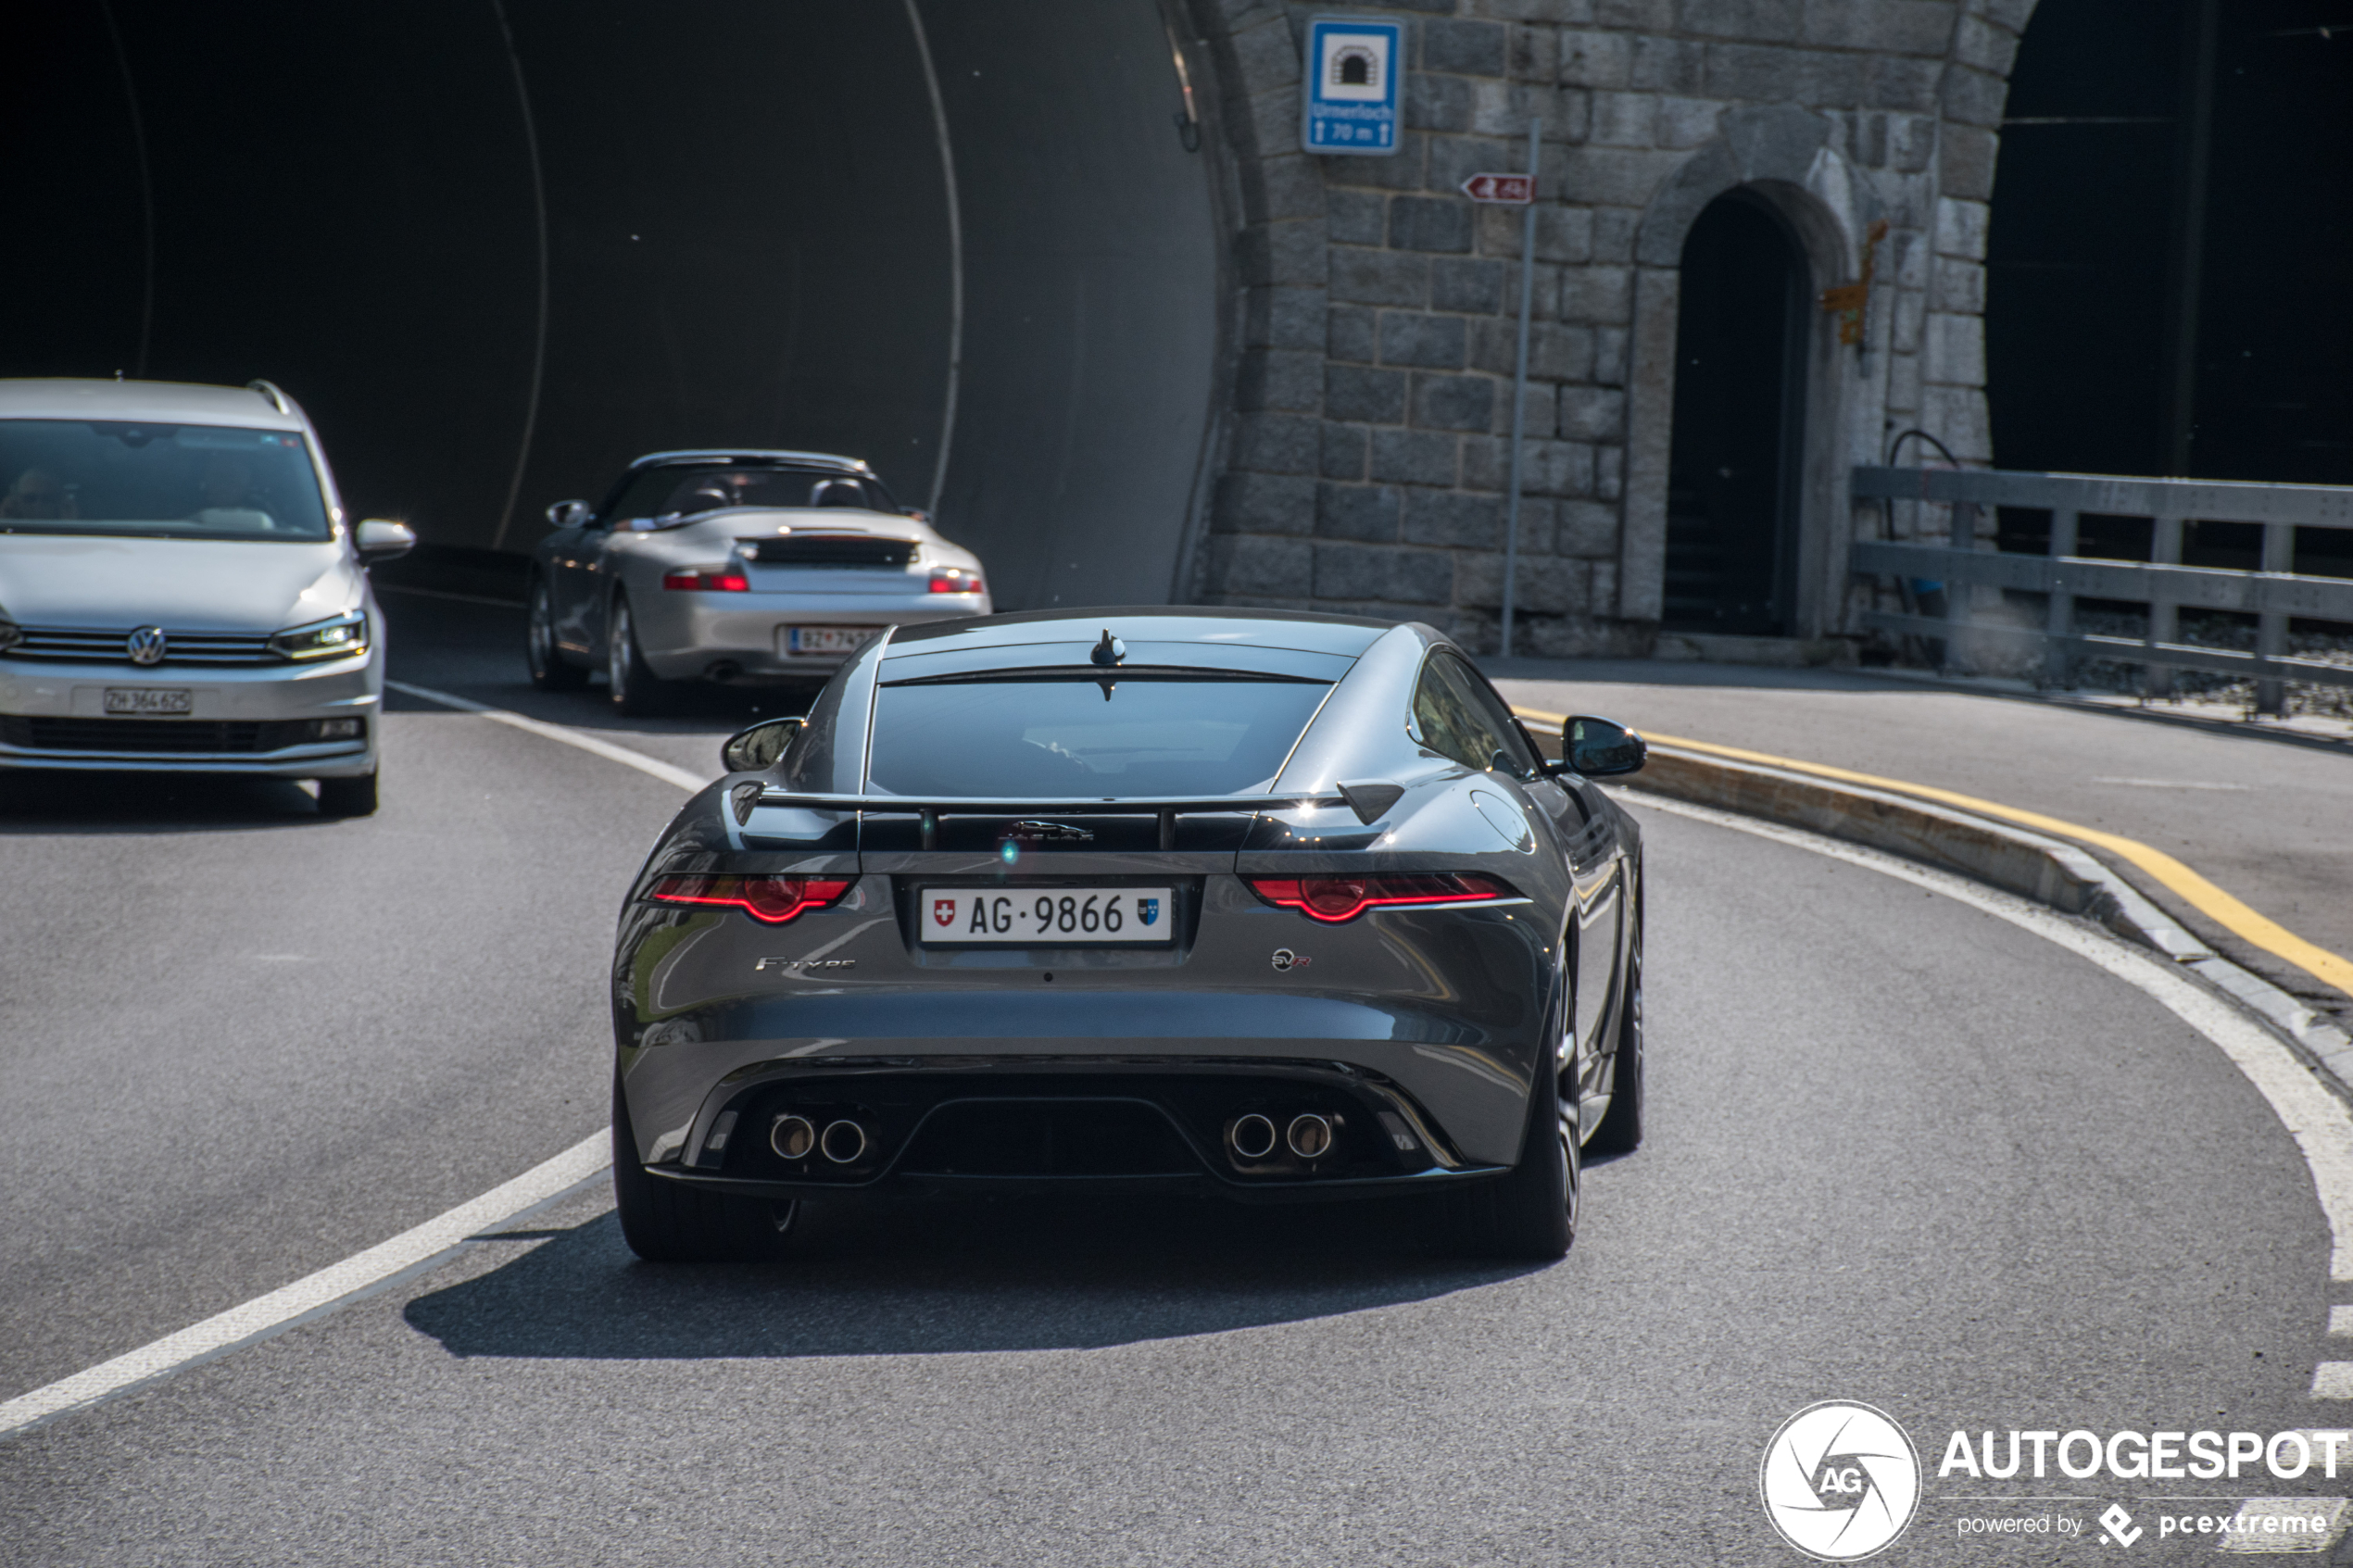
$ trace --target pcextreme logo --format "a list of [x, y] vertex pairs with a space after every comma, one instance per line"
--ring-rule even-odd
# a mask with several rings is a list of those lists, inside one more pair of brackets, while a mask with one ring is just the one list
[[1868, 1558], [1893, 1543], [1912, 1522], [1920, 1497], [1920, 1461], [1909, 1437], [1894, 1421], [1871, 1406], [1830, 1399], [1807, 1407], [1786, 1420], [1767, 1446], [1760, 1468], [1760, 1495], [1769, 1521], [1792, 1548], [1821, 1562], [1845, 1562]]

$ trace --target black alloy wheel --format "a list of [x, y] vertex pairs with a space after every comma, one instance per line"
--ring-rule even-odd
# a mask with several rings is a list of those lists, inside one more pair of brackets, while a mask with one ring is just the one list
[[634, 633], [634, 621], [626, 595], [616, 592], [608, 615], [608, 650], [607, 670], [610, 698], [618, 713], [632, 717], [650, 716], [664, 710], [664, 684], [646, 662]]
[[639, 1160], [623, 1093], [616, 1076], [611, 1122], [613, 1179], [617, 1211], [626, 1245], [643, 1261], [663, 1263], [753, 1261], [775, 1259], [786, 1251], [799, 1208], [797, 1202], [775, 1203], [713, 1193], [649, 1176]]
[[546, 579], [534, 575], [527, 595], [526, 657], [533, 686], [542, 691], [568, 691], [580, 689], [588, 681], [588, 671], [565, 660], [556, 645], [552, 596]]
[[[1508, 1173], [1454, 1193], [1446, 1216], [1450, 1235], [1472, 1256], [1549, 1262], [1564, 1257], [1573, 1244], [1581, 1199], [1582, 1164], [1579, 1110], [1573, 1063], [1556, 1062], [1548, 1085], [1541, 1076], [1530, 1096], [1520, 1160]], [[1562, 1019], [1573, 1018], [1573, 1008], [1564, 999]]]
[[1642, 979], [1643, 918], [1640, 879], [1638, 875], [1633, 926], [1630, 936], [1611, 1084], [1611, 1099], [1606, 1112], [1587, 1144], [1595, 1154], [1627, 1154], [1640, 1148], [1643, 1135], [1644, 1061]]

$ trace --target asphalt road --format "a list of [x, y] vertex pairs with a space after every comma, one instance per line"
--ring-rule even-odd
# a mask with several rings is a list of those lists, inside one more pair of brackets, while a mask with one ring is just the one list
[[[1537, 662], [1489, 663], [1514, 701], [1554, 712], [1598, 712], [1649, 730], [1937, 786], [2137, 839], [2174, 856], [2271, 918], [2330, 951], [2353, 958], [2353, 746], [2256, 729], [2185, 723], [2164, 716], [1994, 696], [1861, 674], [1609, 660]], [[2212, 947], [2293, 993], [2353, 1022], [2353, 1000], [2226, 931], [2126, 862], [2102, 857]]]
[[[1399, 1210], [979, 1205], [814, 1216], [802, 1257], [774, 1268], [655, 1269], [631, 1261], [599, 1193], [334, 1317], [0, 1444], [0, 1559], [11, 1562], [1794, 1563], [1767, 1529], [1754, 1491], [1760, 1448], [1784, 1416], [1824, 1397], [1877, 1403], [1933, 1451], [1951, 1427], [2300, 1427], [2331, 1303], [2326, 1229], [2296, 1146], [2222, 1053], [2139, 992], [2009, 923], [1865, 869], [1646, 809], [1651, 874], [1652, 1138], [1641, 1153], [1592, 1167], [1586, 1223], [1568, 1261], [1544, 1269], [1464, 1265]], [[323, 825], [283, 786], [5, 784], [0, 850], [17, 916], [0, 930], [1, 1388], [15, 1394], [285, 1282], [468, 1198], [595, 1130], [604, 1112], [608, 1046], [598, 1003], [613, 897], [678, 792], [626, 768], [483, 721], [404, 703], [389, 721], [385, 809], [373, 821]], [[536, 700], [515, 687], [508, 611], [394, 600], [396, 676], [565, 720], [594, 716], [595, 695]], [[689, 716], [626, 728], [628, 743], [695, 769], [750, 702], [717, 697]], [[1935, 1480], [1920, 1521], [1885, 1562], [2009, 1563], [2069, 1549], [1957, 1544]]]

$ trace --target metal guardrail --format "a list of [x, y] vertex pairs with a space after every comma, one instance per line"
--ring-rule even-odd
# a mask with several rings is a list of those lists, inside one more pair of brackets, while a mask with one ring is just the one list
[[[1948, 649], [1969, 636], [2041, 642], [2051, 679], [2064, 684], [2070, 660], [2087, 651], [2148, 667], [2151, 693], [2167, 690], [2172, 669], [2196, 669], [2255, 679], [2260, 710], [2280, 711], [2286, 680], [2353, 686], [2353, 667], [2286, 656], [2290, 617], [2353, 621], [2353, 579], [2296, 575], [2292, 570], [2297, 527], [2353, 531], [2353, 488], [1984, 470], [1857, 466], [1851, 490], [1856, 499], [1911, 500], [1952, 507], [1947, 545], [1859, 540], [1851, 547], [1850, 571], [1861, 574], [2046, 593], [2049, 606], [2043, 629], [1987, 623], [1970, 618], [1970, 595], [1946, 588], [1944, 618], [1871, 609], [1857, 616], [1862, 626], [1944, 639]], [[2250, 523], [2262, 527], [2261, 570], [2250, 571], [2181, 565], [2185, 525], [2192, 521]], [[2052, 519], [2048, 554], [2044, 557], [1976, 548], [1976, 510], [1984, 505], [2047, 511]], [[2077, 555], [2081, 518], [2086, 514], [2152, 519], [2152, 560], [2145, 563]], [[2183, 608], [2253, 613], [2258, 619], [2257, 648], [2252, 654], [2180, 642], [2179, 612]], [[2136, 600], [2149, 605], [2147, 636], [2139, 639], [2080, 633], [2073, 628], [2075, 599]]]

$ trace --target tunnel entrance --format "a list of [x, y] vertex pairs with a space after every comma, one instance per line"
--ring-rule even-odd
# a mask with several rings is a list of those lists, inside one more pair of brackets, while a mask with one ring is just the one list
[[41, 243], [17, 247], [0, 303], [0, 373], [242, 383], [267, 376], [308, 407], [355, 511], [411, 521], [427, 547], [503, 561], [516, 588], [550, 503], [601, 494], [629, 459], [650, 450], [736, 446], [831, 451], [868, 459], [895, 495], [981, 556], [998, 608], [1165, 603], [1178, 593], [1210, 450], [1224, 293], [1210, 161], [1171, 119], [1180, 87], [1158, 0], [904, 0], [837, 6], [699, 0], [666, 6], [432, 0], [389, 11], [268, 4], [237, 28], [163, 0], [60, 0], [0, 11], [0, 43], [23, 85], [0, 105], [0, 210], [40, 214]]
[[1682, 247], [1662, 624], [1669, 629], [1745, 635], [1788, 635], [1793, 616], [1805, 369], [1804, 336], [1809, 270], [1796, 234], [1764, 197], [1737, 189], [1713, 201], [1695, 221]]

